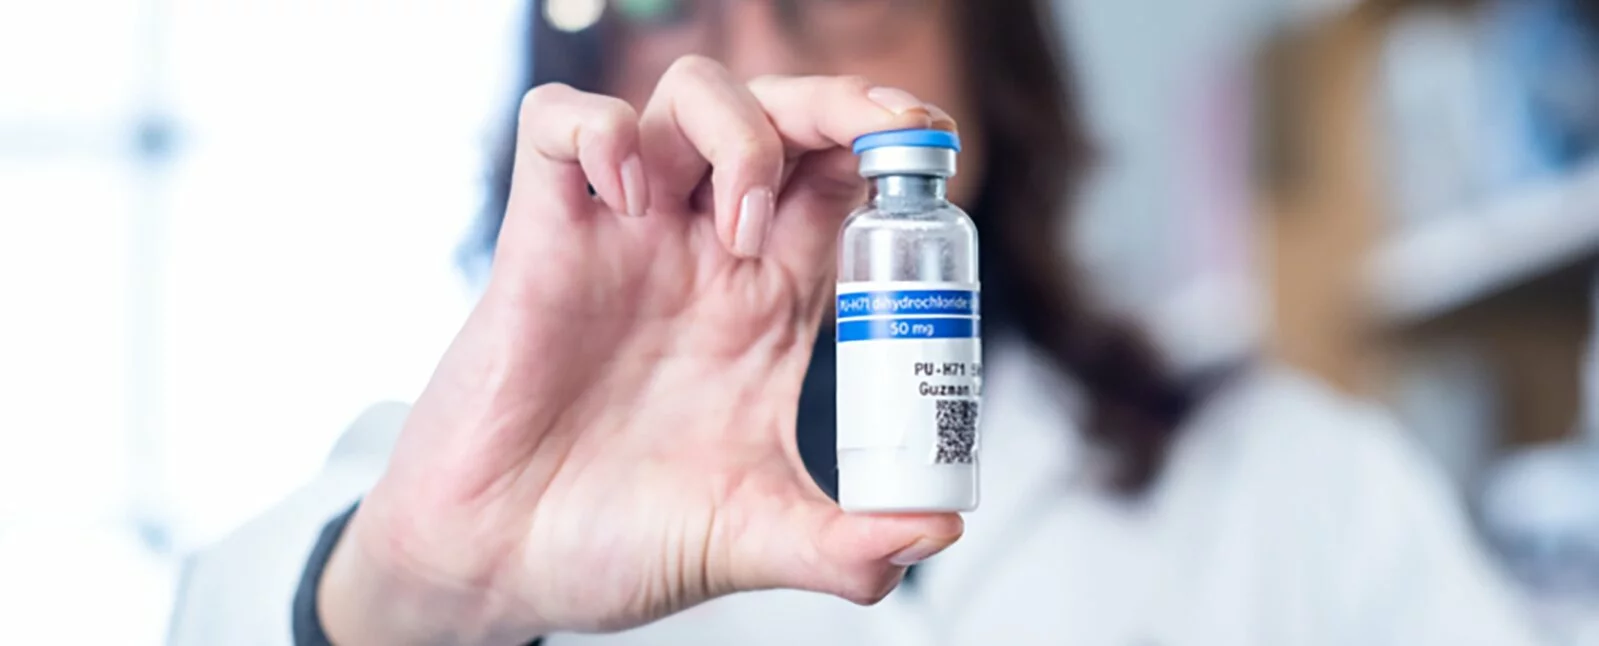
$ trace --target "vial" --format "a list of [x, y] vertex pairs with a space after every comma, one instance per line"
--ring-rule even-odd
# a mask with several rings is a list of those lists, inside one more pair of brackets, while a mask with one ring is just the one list
[[850, 215], [841, 230], [836, 306], [837, 344], [837, 456], [840, 506], [848, 512], [940, 512], [972, 510], [977, 506], [977, 426], [981, 389], [980, 319], [977, 233], [971, 218], [946, 199], [947, 180], [955, 174], [959, 141], [955, 134], [936, 130], [901, 130], [868, 134], [853, 142], [861, 175], [872, 182], [871, 201]]

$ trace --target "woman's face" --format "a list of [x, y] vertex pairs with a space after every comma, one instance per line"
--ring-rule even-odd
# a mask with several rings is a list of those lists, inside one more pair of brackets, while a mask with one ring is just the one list
[[945, 110], [960, 123], [964, 149], [962, 173], [954, 179], [949, 191], [954, 201], [968, 206], [982, 173], [972, 162], [983, 159], [982, 138], [965, 84], [964, 58], [959, 50], [963, 41], [956, 29], [953, 0], [611, 0], [613, 11], [619, 18], [621, 36], [610, 92], [642, 109], [660, 77], [676, 58], [695, 53], [720, 61], [737, 77], [744, 80], [763, 75], [860, 75], [880, 85], [895, 86]]

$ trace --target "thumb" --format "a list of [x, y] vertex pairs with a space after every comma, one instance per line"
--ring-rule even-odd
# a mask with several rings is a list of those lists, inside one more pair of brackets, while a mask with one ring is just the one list
[[788, 531], [772, 544], [772, 552], [759, 560], [757, 588], [793, 588], [835, 595], [858, 604], [869, 605], [882, 599], [898, 584], [906, 568], [947, 548], [960, 538], [965, 527], [959, 514], [907, 514], [885, 515], [846, 514], [830, 500], [807, 501], [789, 512]]

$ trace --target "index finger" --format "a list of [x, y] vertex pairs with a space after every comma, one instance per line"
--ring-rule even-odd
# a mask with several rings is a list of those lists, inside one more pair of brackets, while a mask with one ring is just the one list
[[767, 76], [752, 80], [747, 86], [768, 114], [790, 155], [839, 147], [850, 148], [857, 137], [879, 131], [915, 128], [938, 128], [955, 132], [957, 124], [945, 113], [900, 89], [875, 85], [863, 77], [810, 76], [806, 77]]

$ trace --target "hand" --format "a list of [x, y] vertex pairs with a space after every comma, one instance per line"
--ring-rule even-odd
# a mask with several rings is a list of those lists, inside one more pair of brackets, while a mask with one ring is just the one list
[[785, 587], [831, 593], [862, 604], [878, 601], [900, 580], [904, 566], [949, 546], [963, 531], [958, 515], [845, 516], [811, 481], [798, 458], [794, 435], [799, 390], [816, 330], [830, 300], [838, 226], [866, 194], [848, 146], [859, 135], [897, 127], [954, 127], [945, 115], [898, 90], [874, 88], [860, 78], [764, 78], [743, 85], [707, 58], [687, 58], [670, 68], [641, 114], [620, 100], [549, 84], [530, 91], [523, 102], [512, 190], [489, 286], [410, 415], [390, 466], [352, 521], [319, 586], [322, 621], [338, 644], [470, 643], [517, 644], [552, 631], [612, 631], [636, 626], [735, 591]]

